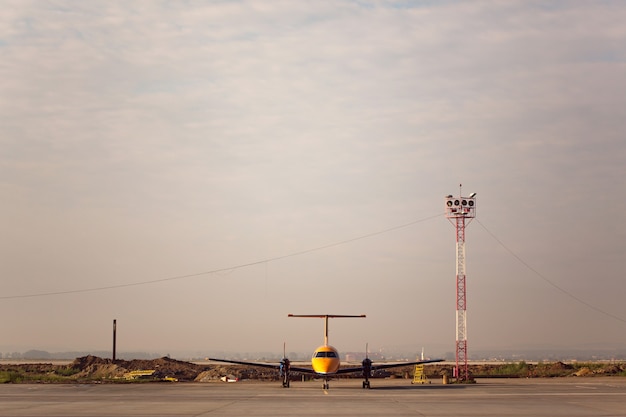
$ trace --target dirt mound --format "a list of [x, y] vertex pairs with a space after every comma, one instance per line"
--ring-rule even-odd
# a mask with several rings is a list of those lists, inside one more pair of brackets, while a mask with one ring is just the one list
[[106, 359], [90, 355], [86, 356], [77, 358], [71, 363], [70, 367], [77, 369], [82, 370], [94, 365], [107, 365], [112, 363], [112, 359]]
[[132, 371], [151, 370], [155, 371], [153, 377], [158, 379], [168, 377], [175, 378], [181, 381], [193, 381], [202, 372], [208, 369], [208, 367], [186, 362], [180, 361], [166, 357], [150, 360], [117, 360], [105, 359], [90, 355], [75, 359], [70, 367], [78, 370], [77, 377], [90, 378], [120, 378], [125, 374]]
[[557, 362], [553, 363], [547, 368], [553, 371], [561, 371], [574, 369], [574, 367], [570, 364], [566, 364], [562, 362]]
[[615, 375], [624, 374], [625, 371], [626, 373], [626, 364], [611, 364], [599, 369], [594, 373], [598, 374], [611, 375]]
[[82, 357], [75, 359], [69, 367], [80, 371], [75, 374], [75, 378], [117, 378], [122, 376], [127, 371], [123, 368], [122, 368], [109, 359], [105, 359], [90, 355], [88, 356]]
[[199, 365], [191, 363], [177, 360], [166, 357], [156, 359], [149, 360], [115, 361], [118, 365], [123, 367], [129, 371], [142, 370], [155, 370], [154, 376], [158, 378], [172, 377], [182, 381], [194, 381], [198, 375], [208, 367]]
[[274, 369], [262, 368], [250, 366], [221, 364], [208, 366], [196, 377], [196, 381], [202, 382], [210, 380], [219, 380], [221, 377], [226, 376], [243, 380], [249, 379], [258, 380], [278, 380], [278, 371]]

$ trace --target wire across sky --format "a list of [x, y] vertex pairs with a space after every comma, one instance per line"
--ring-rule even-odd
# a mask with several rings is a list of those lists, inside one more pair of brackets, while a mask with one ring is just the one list
[[[119, 289], [131, 287], [151, 285], [166, 282], [183, 280], [202, 276], [234, 271], [235, 270], [277, 261], [339, 246], [406, 228], [411, 226], [438, 218], [445, 214], [440, 213], [395, 226], [343, 240], [283, 255], [239, 264], [229, 267], [210, 270], [201, 272], [120, 284], [78, 289], [63, 290], [39, 293], [33, 293], [17, 295], [0, 296], [0, 300], [35, 298], [40, 297], [49, 297], [61, 295], [85, 293]], [[556, 284], [529, 264], [530, 263], [521, 258], [479, 220], [475, 219], [490, 237], [506, 250], [510, 255], [540, 279], [561, 292], [569, 298], [603, 315], [626, 324], [625, 319], [604, 310], [582, 299]]]

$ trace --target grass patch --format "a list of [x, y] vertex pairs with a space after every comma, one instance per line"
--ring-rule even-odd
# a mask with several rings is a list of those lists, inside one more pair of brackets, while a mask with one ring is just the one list
[[75, 368], [58, 368], [60, 369], [49, 370], [42, 372], [25, 371], [16, 369], [12, 369], [0, 371], [0, 383], [31, 383], [35, 382], [40, 383], [56, 383], [71, 382], [75, 380], [74, 375], [81, 371]]
[[80, 372], [80, 369], [74, 368], [61, 368], [56, 370], [55, 369], [55, 373], [60, 376], [69, 377], [74, 375]]
[[0, 371], [0, 383], [18, 383], [23, 381], [24, 377], [21, 373], [13, 371]]
[[529, 373], [529, 369], [528, 365], [525, 361], [521, 361], [517, 363], [512, 363], [506, 364], [493, 370], [493, 375], [502, 376], [508, 375], [513, 376], [526, 377]]

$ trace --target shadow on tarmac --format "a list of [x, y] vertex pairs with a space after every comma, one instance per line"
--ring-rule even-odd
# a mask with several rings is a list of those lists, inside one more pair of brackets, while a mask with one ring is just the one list
[[425, 384], [423, 385], [416, 385], [378, 386], [373, 385], [370, 389], [373, 390], [430, 390], [452, 390], [464, 389], [468, 386], [460, 384], [433, 385], [429, 384]]

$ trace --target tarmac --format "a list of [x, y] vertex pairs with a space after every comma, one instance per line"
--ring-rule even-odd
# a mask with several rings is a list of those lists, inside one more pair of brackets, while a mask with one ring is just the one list
[[626, 377], [593, 377], [588, 378], [514, 379], [479, 379], [476, 384], [459, 385], [453, 384], [444, 385], [439, 381], [423, 385], [412, 385], [410, 381], [402, 379], [372, 380], [372, 389], [362, 389], [360, 379], [330, 381], [330, 389], [323, 390], [321, 381], [292, 382], [290, 389], [282, 388], [278, 382], [241, 381], [236, 383], [148, 383], [124, 384], [0, 384], [0, 416], [24, 417], [129, 416], [249, 416], [388, 416], [533, 416], [545, 417], [612, 416], [626, 416]]

